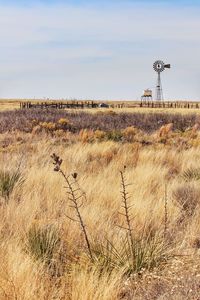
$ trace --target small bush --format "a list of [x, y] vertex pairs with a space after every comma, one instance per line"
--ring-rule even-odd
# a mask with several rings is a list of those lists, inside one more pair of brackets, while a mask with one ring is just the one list
[[60, 129], [67, 130], [67, 129], [71, 129], [72, 127], [72, 123], [66, 118], [60, 118], [58, 121], [58, 126], [56, 126]]
[[105, 132], [100, 130], [96, 130], [94, 133], [94, 139], [98, 141], [103, 141], [105, 139], [106, 135], [106, 133]]
[[56, 128], [56, 124], [52, 122], [42, 122], [39, 124], [41, 128], [45, 129], [47, 131], [54, 131]]
[[68, 125], [70, 123], [68, 119], [66, 118], [62, 118], [58, 120], [58, 124], [62, 125], [63, 126]]

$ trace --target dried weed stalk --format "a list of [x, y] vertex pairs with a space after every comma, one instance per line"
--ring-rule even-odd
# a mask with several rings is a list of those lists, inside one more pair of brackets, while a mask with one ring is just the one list
[[92, 251], [86, 228], [86, 226], [83, 220], [80, 210], [83, 204], [83, 200], [85, 197], [85, 193], [83, 193], [78, 183], [77, 178], [78, 174], [76, 173], [71, 174], [66, 176], [64, 172], [61, 167], [62, 161], [62, 159], [54, 153], [50, 156], [53, 160], [53, 164], [55, 165], [54, 170], [55, 171], [60, 173], [64, 179], [67, 185], [66, 187], [68, 196], [68, 199], [71, 203], [70, 207], [74, 209], [76, 214], [77, 219], [74, 219], [66, 215], [66, 217], [73, 221], [78, 222], [83, 233], [84, 237], [87, 247], [90, 258], [93, 262], [93, 258]]
[[164, 238], [166, 238], [168, 227], [168, 203], [167, 190], [167, 186], [165, 183], [165, 190], [164, 205]]
[[132, 218], [130, 214], [131, 205], [129, 205], [128, 201], [130, 198], [129, 194], [127, 191], [127, 187], [131, 184], [127, 184], [126, 182], [125, 173], [126, 166], [124, 166], [124, 170], [122, 171], [120, 171], [121, 181], [121, 192], [120, 190], [122, 197], [122, 208], [124, 209], [124, 213], [120, 213], [121, 215], [125, 217], [126, 223], [126, 227], [120, 226], [122, 228], [126, 230], [128, 234], [130, 245], [133, 253], [134, 246], [134, 242], [132, 234], [131, 222]]

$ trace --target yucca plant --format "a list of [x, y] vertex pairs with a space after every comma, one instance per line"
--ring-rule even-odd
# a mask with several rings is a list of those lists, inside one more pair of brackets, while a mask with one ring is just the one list
[[[129, 257], [129, 272], [138, 272], [144, 269], [150, 270], [166, 260], [167, 256], [167, 249], [163, 239], [157, 235], [153, 235], [153, 237], [150, 233], [148, 237], [146, 237], [145, 234], [139, 238], [134, 238], [133, 241], [133, 246], [134, 244], [132, 256]], [[127, 249], [129, 250], [129, 245], [127, 245]]]
[[40, 227], [33, 225], [28, 231], [25, 244], [26, 244], [26, 251], [36, 260], [43, 261], [46, 265], [50, 265], [53, 259], [54, 254], [59, 245], [60, 241], [59, 235], [57, 230], [53, 227], [52, 226]]
[[127, 183], [125, 174], [126, 166], [124, 166], [124, 170], [120, 172], [121, 180], [121, 187], [122, 205], [123, 211], [120, 215], [124, 216], [125, 222], [125, 226], [119, 226], [125, 230], [126, 234], [125, 238], [122, 243], [122, 248], [120, 251], [120, 256], [125, 260], [128, 265], [127, 273], [138, 272], [143, 268], [150, 269], [154, 267], [164, 259], [165, 255], [165, 248], [164, 239], [160, 238], [158, 234], [152, 233], [150, 229], [147, 233], [144, 229], [139, 235], [133, 233], [134, 229], [132, 226], [132, 220], [133, 218], [131, 212], [132, 205], [130, 205], [130, 196], [127, 189], [130, 184]]
[[117, 244], [113, 241], [106, 239], [103, 243], [103, 241], [93, 245], [93, 251], [94, 261], [102, 272], [106, 271], [111, 273], [113, 269], [124, 269], [125, 274], [128, 275], [135, 273], [139, 273], [143, 269], [150, 270], [156, 267], [160, 264], [165, 262], [170, 256], [170, 255], [166, 246], [163, 238], [158, 235], [150, 236], [141, 235], [140, 237], [132, 237], [132, 246], [130, 243], [129, 238], [126, 234]]
[[9, 198], [15, 187], [16, 186], [22, 184], [24, 180], [19, 168], [16, 170], [4, 170], [0, 171], [0, 196], [3, 197], [8, 203]]
[[106, 238], [105, 240], [94, 244], [92, 248], [93, 250], [94, 261], [96, 262], [102, 272], [106, 270], [111, 273], [113, 269], [124, 269], [125, 274], [129, 275], [133, 273], [139, 273], [143, 269], [150, 270], [155, 267], [169, 258], [169, 254], [166, 243], [164, 238], [157, 233], [153, 233], [151, 229], [143, 230], [139, 233], [133, 233], [134, 229], [132, 226], [132, 220], [130, 200], [130, 196], [126, 188], [130, 185], [126, 183], [125, 171], [126, 167], [124, 167], [124, 170], [120, 172], [121, 178], [121, 188], [122, 204], [123, 212], [119, 213], [124, 216], [125, 226], [119, 226], [123, 231], [121, 238], [117, 237], [117, 240], [113, 239], [111, 240]]

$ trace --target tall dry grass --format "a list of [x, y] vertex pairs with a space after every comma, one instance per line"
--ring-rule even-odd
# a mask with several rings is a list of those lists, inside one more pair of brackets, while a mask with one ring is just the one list
[[[200, 268], [199, 260], [200, 236], [200, 201], [199, 178], [191, 175], [185, 176], [185, 174], [197, 173], [196, 169], [200, 166], [199, 145], [187, 147], [181, 144], [178, 150], [173, 143], [164, 144], [156, 141], [148, 146], [135, 142], [121, 143], [110, 140], [90, 143], [81, 140], [63, 141], [62, 137], [56, 137], [42, 133], [38, 135], [19, 133], [15, 136], [5, 132], [1, 137], [0, 165], [2, 170], [13, 172], [19, 165], [24, 179], [22, 184], [14, 186], [7, 200], [1, 195], [0, 204], [0, 299], [63, 299], [82, 300], [141, 299], [198, 299], [198, 292]], [[74, 211], [69, 202], [65, 189], [66, 183], [54, 170], [50, 156], [53, 152], [63, 158], [62, 167], [65, 174], [78, 174], [78, 184], [86, 194], [80, 209], [94, 253], [103, 245], [105, 251], [107, 239], [113, 243], [115, 248], [119, 249], [126, 230], [118, 226], [126, 227], [122, 206], [123, 202], [120, 193], [120, 172], [126, 165], [126, 182], [131, 184], [126, 187], [130, 197], [128, 201], [133, 219], [130, 224], [134, 239], [146, 235], [146, 242], [149, 235], [162, 237], [165, 231], [165, 240], [169, 253], [164, 260], [150, 269], [146, 266], [140, 270], [128, 272], [125, 264], [118, 264], [111, 270], [102, 268], [102, 259], [94, 263], [88, 256], [83, 234], [78, 223], [74, 221]], [[167, 187], [167, 209], [165, 201], [166, 185]], [[130, 138], [130, 129], [126, 133]], [[49, 230], [56, 232], [56, 237]], [[167, 227], [166, 224], [166, 208], [167, 210]], [[37, 247], [32, 246], [35, 240]]]

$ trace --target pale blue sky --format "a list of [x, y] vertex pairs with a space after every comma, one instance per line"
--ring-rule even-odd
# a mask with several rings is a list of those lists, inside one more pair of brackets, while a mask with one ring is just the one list
[[144, 88], [154, 88], [156, 81], [156, 75], [152, 68], [153, 62], [157, 59], [162, 59], [167, 63], [171, 63], [172, 68], [164, 72], [162, 77], [164, 94], [165, 98], [174, 99], [200, 99], [200, 61], [199, 57], [200, 49], [200, 17], [200, 1], [148, 1], [114, 0], [100, 1], [84, 0], [66, 1], [46, 0], [36, 1], [10, 0], [0, 1], [0, 98], [6, 97], [37, 98], [48, 97], [52, 98], [131, 99], [139, 99]]

